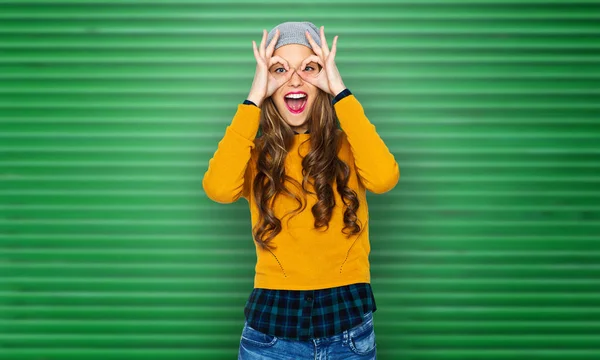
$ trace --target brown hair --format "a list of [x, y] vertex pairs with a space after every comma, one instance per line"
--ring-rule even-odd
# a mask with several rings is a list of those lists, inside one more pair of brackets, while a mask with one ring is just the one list
[[259, 212], [259, 219], [253, 230], [253, 237], [263, 249], [271, 247], [268, 242], [281, 232], [281, 219], [277, 218], [270, 206], [280, 194], [286, 194], [296, 199], [300, 206], [286, 214], [294, 216], [306, 208], [306, 198], [293, 193], [283, 185], [287, 180], [296, 186], [305, 194], [316, 194], [306, 188], [307, 181], [313, 184], [318, 200], [311, 210], [314, 217], [314, 227], [328, 229], [333, 210], [336, 204], [332, 185], [335, 178], [338, 192], [344, 204], [343, 217], [344, 225], [342, 232], [348, 237], [360, 232], [360, 221], [356, 214], [360, 204], [356, 192], [347, 186], [351, 168], [337, 156], [343, 134], [342, 130], [338, 128], [338, 120], [332, 105], [333, 96], [319, 89], [312, 107], [308, 114], [308, 123], [310, 134], [310, 150], [302, 161], [302, 184], [285, 174], [285, 158], [295, 139], [294, 131], [286, 124], [270, 97], [263, 102], [260, 120], [262, 135], [256, 138], [254, 151], [258, 152], [256, 163], [256, 173], [253, 183], [253, 193]]

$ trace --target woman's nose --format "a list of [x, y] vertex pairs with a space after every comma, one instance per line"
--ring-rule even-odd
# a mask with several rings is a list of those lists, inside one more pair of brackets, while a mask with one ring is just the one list
[[302, 81], [302, 79], [298, 72], [296, 68], [290, 68], [290, 72], [291, 71], [295, 72], [291, 75], [291, 77], [289, 81], [293, 83], [301, 83]]

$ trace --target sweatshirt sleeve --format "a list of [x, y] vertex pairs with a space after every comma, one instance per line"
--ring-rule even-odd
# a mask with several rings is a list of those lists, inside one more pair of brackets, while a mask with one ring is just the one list
[[224, 136], [220, 141], [214, 154], [210, 160], [202, 181], [203, 188], [208, 198], [216, 202], [225, 204], [237, 201], [241, 196], [248, 198], [251, 178], [250, 174], [252, 167], [250, 163], [251, 153], [255, 146], [254, 140], [259, 128], [261, 109], [253, 105], [238, 104], [237, 111], [230, 125], [226, 128]]
[[395, 158], [377, 132], [375, 127], [366, 116], [363, 107], [354, 95], [349, 95], [334, 104], [334, 108], [342, 129], [346, 135], [355, 161], [355, 167], [359, 178], [367, 190], [377, 194], [384, 193], [394, 188], [399, 180], [400, 173], [398, 164]]

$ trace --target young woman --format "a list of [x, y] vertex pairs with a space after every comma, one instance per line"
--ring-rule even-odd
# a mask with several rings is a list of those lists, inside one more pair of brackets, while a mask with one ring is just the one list
[[373, 316], [376, 306], [370, 283], [368, 213], [366, 190], [379, 194], [392, 190], [399, 180], [399, 165], [366, 116], [360, 103], [344, 84], [335, 63], [337, 35], [330, 50], [323, 31], [310, 22], [287, 22], [278, 25], [267, 34], [265, 29], [259, 48], [252, 42], [257, 65], [254, 79], [248, 97], [239, 107], [211, 159], [202, 186], [210, 199], [220, 203], [232, 203], [243, 197], [249, 202], [253, 236], [257, 257], [253, 290], [244, 309], [246, 321], [241, 335], [238, 359], [328, 359], [376, 359], [376, 349]]

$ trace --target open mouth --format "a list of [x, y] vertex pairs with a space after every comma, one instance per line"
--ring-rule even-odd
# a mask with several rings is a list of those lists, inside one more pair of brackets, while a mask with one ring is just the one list
[[294, 114], [298, 114], [302, 113], [305, 109], [307, 102], [308, 97], [306, 93], [291, 93], [286, 95], [284, 99], [286, 106], [290, 112]]

